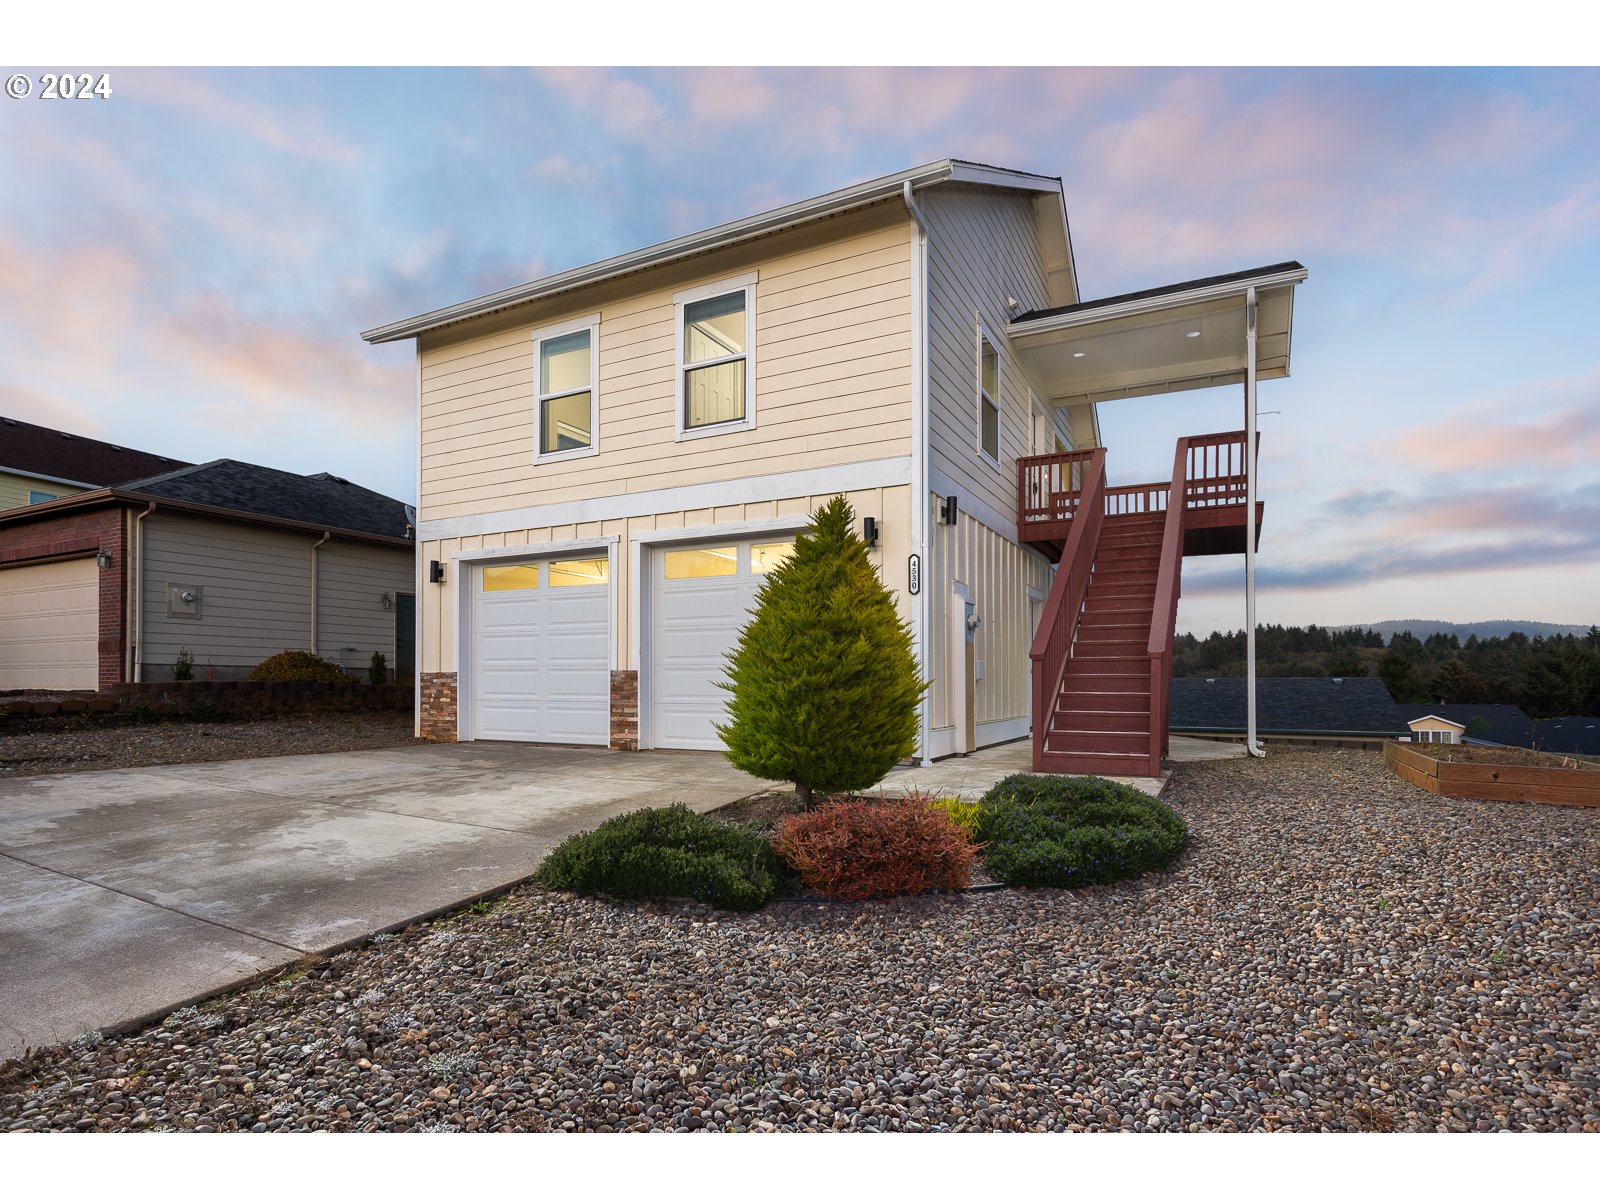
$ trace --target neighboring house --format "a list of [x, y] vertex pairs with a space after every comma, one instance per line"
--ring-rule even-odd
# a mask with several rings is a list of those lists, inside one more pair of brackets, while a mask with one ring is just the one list
[[1401, 704], [1397, 707], [1417, 741], [1441, 741], [1527, 748], [1531, 746], [1533, 722], [1519, 707], [1506, 704]]
[[1600, 757], [1600, 719], [1593, 716], [1569, 716], [1533, 722], [1532, 745], [1534, 749], [1553, 753]]
[[168, 679], [181, 650], [193, 655], [195, 679], [242, 679], [260, 661], [286, 649], [310, 650], [361, 675], [377, 650], [401, 676], [413, 672], [415, 560], [411, 512], [405, 504], [325, 473], [306, 477], [224, 458], [0, 513], [0, 689], [104, 689], [125, 682]]
[[1049, 769], [1153, 774], [1160, 766], [1177, 576], [1183, 554], [1241, 553], [1246, 527], [1243, 431], [1159, 443], [1184, 474], [1170, 522], [1171, 480], [1107, 489], [1098, 403], [1287, 375], [1296, 262], [1087, 302], [1080, 296], [1060, 179], [944, 159], [365, 332], [370, 344], [416, 339], [419, 382], [419, 554], [428, 571], [422, 588], [419, 729], [425, 736], [717, 750], [726, 693], [716, 686], [759, 585], [821, 502], [843, 493], [874, 532], [873, 559], [911, 627], [929, 690], [921, 715], [920, 757], [937, 757], [1034, 734], [1036, 759]]
[[190, 465], [182, 460], [160, 456], [6, 417], [0, 417], [0, 510], [46, 502], [97, 488], [118, 486], [132, 480]]
[[[1258, 680], [1258, 723], [1263, 739], [1311, 744], [1360, 744], [1378, 748], [1383, 741], [1409, 738], [1406, 721], [1380, 678], [1370, 677], [1266, 677]], [[1241, 739], [1245, 736], [1245, 679], [1238, 677], [1195, 678], [1185, 677], [1171, 680], [1171, 732], [1196, 736]]]

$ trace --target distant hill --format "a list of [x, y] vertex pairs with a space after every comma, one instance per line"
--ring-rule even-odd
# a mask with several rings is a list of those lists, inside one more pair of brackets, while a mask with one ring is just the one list
[[1586, 634], [1590, 626], [1560, 624], [1537, 621], [1495, 620], [1461, 623], [1438, 620], [1399, 620], [1378, 622], [1364, 625], [1330, 627], [1335, 630], [1347, 628], [1372, 629], [1381, 634], [1387, 643], [1398, 632], [1408, 632], [1420, 639], [1425, 639], [1435, 633], [1454, 634], [1464, 643], [1469, 636], [1475, 635], [1481, 638], [1504, 637], [1513, 632], [1520, 632], [1529, 637], [1562, 634]]

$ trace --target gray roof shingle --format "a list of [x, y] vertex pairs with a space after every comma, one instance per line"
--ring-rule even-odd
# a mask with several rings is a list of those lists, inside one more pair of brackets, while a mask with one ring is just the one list
[[98, 487], [117, 486], [131, 480], [190, 465], [183, 460], [156, 455], [6, 417], [0, 417], [0, 468]]
[[[1406, 736], [1407, 726], [1381, 679], [1366, 677], [1338, 679], [1323, 677], [1264, 677], [1257, 680], [1257, 726], [1260, 733], [1327, 732]], [[1192, 678], [1174, 678], [1171, 682], [1169, 728], [1243, 731], [1245, 727], [1245, 681], [1242, 677]]]

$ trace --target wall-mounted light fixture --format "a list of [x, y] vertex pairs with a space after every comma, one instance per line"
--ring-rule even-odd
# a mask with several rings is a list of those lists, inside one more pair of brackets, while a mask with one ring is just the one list
[[442, 583], [445, 579], [445, 568], [444, 563], [438, 560], [430, 560], [429, 567], [429, 583]]
[[109, 570], [113, 564], [113, 556], [111, 550], [102, 548], [98, 552], [96, 558], [97, 565], [100, 570]]
[[958, 499], [955, 495], [951, 495], [941, 500], [940, 511], [940, 523], [947, 525], [956, 525], [959, 509]]
[[385, 610], [392, 609], [394, 604], [394, 596], [392, 592], [385, 591], [381, 596], [381, 605]]
[[868, 548], [876, 547], [879, 532], [877, 519], [872, 516], [865, 516], [862, 521], [862, 539]]

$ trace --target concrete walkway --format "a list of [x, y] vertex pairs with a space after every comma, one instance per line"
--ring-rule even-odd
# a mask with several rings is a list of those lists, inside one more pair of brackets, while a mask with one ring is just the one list
[[0, 1058], [157, 1013], [263, 972], [454, 905], [527, 876], [551, 846], [624, 810], [681, 801], [702, 812], [761, 789], [762, 783], [734, 770], [721, 755], [689, 752], [615, 753], [601, 749], [474, 743], [160, 767], [0, 780]]
[[[898, 769], [884, 780], [883, 788], [890, 791], [911, 788], [978, 799], [1002, 778], [1015, 773], [1032, 772], [1032, 746], [1030, 738], [978, 750], [966, 756], [941, 759], [926, 767]], [[1243, 745], [1172, 736], [1169, 741], [1169, 753], [1163, 767], [1172, 763], [1238, 757], [1245, 753]], [[1110, 777], [1155, 796], [1159, 796], [1171, 774], [1170, 769], [1164, 769], [1159, 777]]]

